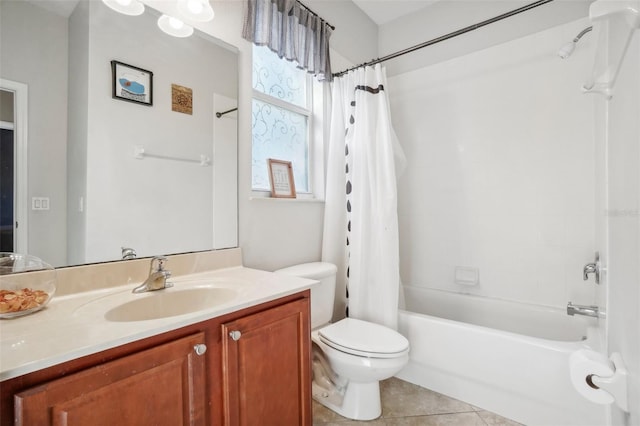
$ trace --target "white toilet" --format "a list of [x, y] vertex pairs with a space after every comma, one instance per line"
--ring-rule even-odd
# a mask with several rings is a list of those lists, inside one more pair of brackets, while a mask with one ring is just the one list
[[316, 262], [292, 266], [275, 272], [317, 280], [321, 283], [311, 289], [311, 313], [312, 341], [315, 351], [321, 351], [321, 356], [314, 357], [314, 365], [313, 396], [316, 401], [345, 417], [357, 420], [370, 420], [381, 416], [379, 381], [389, 378], [401, 370], [409, 360], [409, 342], [404, 336], [389, 328], [369, 322], [350, 318], [346, 318], [332, 324], [330, 322], [333, 312], [337, 269], [335, 265], [323, 262]]

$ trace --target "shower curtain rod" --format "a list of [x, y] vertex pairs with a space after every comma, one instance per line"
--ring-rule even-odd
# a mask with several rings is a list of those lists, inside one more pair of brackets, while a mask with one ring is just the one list
[[496, 22], [554, 1], [555, 0], [540, 0], [505, 13], [478, 23], [463, 28], [425, 42], [388, 55], [381, 57], [334, 74], [333, 77], [339, 77], [351, 71], [359, 68], [377, 64], [415, 51], [423, 48], [455, 37]]
[[236, 108], [233, 108], [226, 111], [220, 112], [216, 112], [216, 116], [217, 118], [221, 118], [222, 116], [227, 114], [238, 110], [237, 106]]
[[297, 3], [305, 9], [310, 13], [315, 16], [319, 18], [333, 30], [335, 31], [336, 27], [332, 25], [323, 18], [300, 1], [297, 0]]

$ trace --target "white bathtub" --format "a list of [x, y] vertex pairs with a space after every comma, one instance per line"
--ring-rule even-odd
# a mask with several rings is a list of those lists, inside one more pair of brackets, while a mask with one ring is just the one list
[[409, 365], [396, 376], [403, 379], [528, 425], [564, 426], [606, 425], [606, 408], [586, 401], [574, 389], [569, 378], [569, 355], [574, 351], [585, 346], [596, 347], [595, 319], [567, 316], [564, 310], [409, 286], [405, 286], [406, 309], [399, 314], [399, 331], [409, 339], [411, 348]]

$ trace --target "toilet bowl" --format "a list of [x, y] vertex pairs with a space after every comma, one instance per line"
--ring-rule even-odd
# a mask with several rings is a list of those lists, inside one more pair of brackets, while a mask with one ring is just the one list
[[[313, 398], [321, 404], [347, 418], [358, 420], [371, 420], [380, 416], [381, 408], [379, 382], [396, 374], [407, 364], [409, 357], [409, 342], [405, 337], [393, 330], [378, 324], [353, 318], [346, 318], [334, 323], [329, 323], [333, 310], [336, 266], [323, 262], [315, 262], [282, 269], [275, 272], [319, 280], [320, 284], [311, 288], [311, 321], [312, 329], [311, 338], [314, 350], [314, 363]], [[329, 371], [318, 366], [316, 362], [327, 367]]]
[[409, 343], [403, 336], [388, 328], [372, 323], [350, 318], [346, 318], [333, 324], [328, 325], [312, 332], [312, 342], [319, 347], [334, 373], [347, 381], [341, 405], [333, 403], [323, 390], [314, 386], [314, 399], [341, 415], [348, 418], [359, 420], [371, 420], [381, 416], [381, 405], [379, 387], [379, 381], [391, 377], [397, 373], [407, 364], [409, 357]]

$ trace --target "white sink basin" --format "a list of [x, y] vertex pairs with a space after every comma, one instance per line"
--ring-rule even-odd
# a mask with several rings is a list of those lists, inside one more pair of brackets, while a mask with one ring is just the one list
[[194, 288], [160, 290], [137, 295], [130, 295], [133, 299], [120, 304], [107, 311], [104, 316], [106, 320], [114, 322], [126, 322], [159, 319], [191, 313], [211, 308], [228, 302], [236, 298], [237, 292], [230, 288], [208, 287], [196, 287]]

